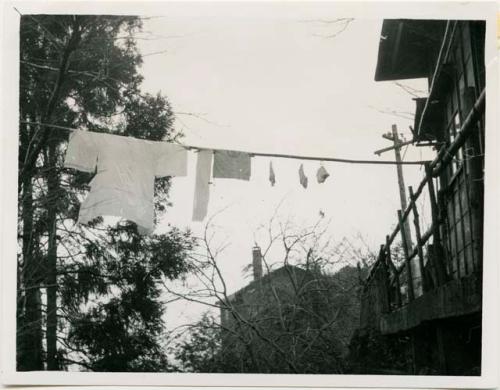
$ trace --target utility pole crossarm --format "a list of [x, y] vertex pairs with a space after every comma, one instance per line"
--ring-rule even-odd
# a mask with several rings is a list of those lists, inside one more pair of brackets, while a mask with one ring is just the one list
[[[414, 141], [413, 139], [409, 141], [399, 142], [398, 141], [397, 145], [388, 147], [374, 151], [376, 152], [373, 153], [379, 156], [383, 153], [387, 151], [393, 150], [393, 149], [402, 147], [403, 146], [409, 145], [414, 143]], [[388, 137], [384, 137], [383, 135], [384, 138], [389, 139]], [[392, 141], [392, 137], [390, 140]]]

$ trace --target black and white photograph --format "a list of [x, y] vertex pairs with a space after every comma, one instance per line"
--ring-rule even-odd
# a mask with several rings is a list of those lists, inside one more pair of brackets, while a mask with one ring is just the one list
[[376, 376], [407, 386], [454, 383], [433, 381], [453, 377], [460, 386], [491, 384], [497, 344], [496, 308], [491, 295], [497, 289], [498, 179], [497, 94], [496, 3], [389, 3], [241, 2], [100, 3], [12, 2], [3, 6], [2, 94], [5, 114], [2, 124], [2, 332], [4, 375], [9, 384], [84, 384], [87, 376], [97, 384], [112, 384], [115, 373], [121, 384], [149, 384], [133, 374], [180, 374], [160, 383], [187, 384], [199, 374], [235, 374], [239, 376], [210, 375], [210, 384], [344, 385]]

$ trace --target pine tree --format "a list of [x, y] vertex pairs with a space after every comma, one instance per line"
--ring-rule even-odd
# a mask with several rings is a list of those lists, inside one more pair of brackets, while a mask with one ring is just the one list
[[[137, 70], [142, 61], [133, 37], [141, 28], [141, 18], [128, 16], [47, 15], [25, 15], [21, 18], [20, 39], [20, 125], [18, 194], [19, 215], [18, 232], [20, 250], [18, 260], [17, 361], [18, 370], [64, 369], [71, 363], [88, 370], [135, 370], [142, 371], [167, 369], [167, 361], [161, 345], [163, 307], [160, 302], [161, 282], [179, 277], [188, 270], [187, 255], [193, 244], [189, 234], [173, 228], [166, 235], [141, 237], [133, 223], [123, 223], [108, 229], [99, 217], [87, 227], [75, 225], [79, 204], [86, 192], [91, 175], [63, 168], [63, 159], [69, 133], [46, 124], [71, 127], [84, 127], [92, 131], [114, 133], [152, 140], [171, 140], [180, 135], [173, 130], [173, 113], [167, 98], [140, 93], [142, 77]], [[165, 213], [168, 205], [169, 177], [155, 181], [155, 207], [158, 217]]]

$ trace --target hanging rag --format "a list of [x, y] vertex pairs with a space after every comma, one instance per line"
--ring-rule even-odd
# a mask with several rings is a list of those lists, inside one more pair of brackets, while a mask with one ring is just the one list
[[203, 221], [207, 214], [209, 198], [209, 192], [210, 178], [213, 155], [213, 150], [200, 150], [198, 153], [196, 169], [196, 176], [194, 200], [193, 213], [192, 221]]
[[316, 176], [317, 178], [318, 183], [324, 183], [325, 181], [330, 175], [324, 167], [324, 166], [321, 165], [317, 172]]
[[308, 184], [308, 179], [304, 172], [303, 165], [302, 163], [299, 168], [299, 176], [300, 184], [305, 188], [307, 188]]
[[250, 154], [242, 152], [232, 151], [214, 151], [213, 178], [228, 178], [244, 180], [249, 180], [251, 173], [251, 159]]
[[276, 182], [275, 175], [275, 173], [273, 167], [272, 161], [270, 161], [269, 168], [269, 180], [272, 186], [274, 186]]
[[80, 206], [78, 222], [84, 224], [100, 216], [114, 216], [121, 217], [136, 223], [140, 234], [150, 234], [154, 229], [154, 177], [175, 176], [187, 176], [187, 152], [183, 147], [165, 142], [146, 141], [130, 137], [84, 131], [74, 131], [70, 136], [65, 158], [65, 167], [73, 168], [81, 171], [97, 173], [89, 183], [90, 191]]

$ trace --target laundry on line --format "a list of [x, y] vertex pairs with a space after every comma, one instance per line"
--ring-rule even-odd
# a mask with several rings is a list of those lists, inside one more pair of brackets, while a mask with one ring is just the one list
[[192, 221], [203, 221], [207, 214], [210, 193], [209, 192], [210, 176], [211, 172], [213, 155], [211, 151], [200, 151], [197, 158], [196, 173], [195, 189]]
[[321, 165], [318, 170], [316, 175], [318, 183], [324, 183], [325, 181], [330, 175], [327, 171], [325, 167], [322, 165]]
[[[136, 223], [140, 234], [151, 234], [154, 229], [154, 179], [158, 177], [187, 176], [187, 149], [182, 146], [172, 143], [142, 140], [130, 137], [117, 136], [109, 134], [85, 131], [74, 131], [70, 135], [64, 163], [65, 167], [87, 172], [97, 172], [89, 184], [90, 190], [80, 207], [78, 222], [85, 224], [100, 216], [114, 216], [121, 217]], [[210, 192], [210, 177], [246, 180], [250, 180], [251, 168], [251, 157], [245, 153], [213, 150], [203, 150], [198, 152], [193, 210], [193, 221], [203, 221], [207, 214]]]
[[299, 181], [302, 186], [306, 189], [308, 185], [308, 177], [305, 175], [303, 165], [302, 163], [299, 168]]
[[107, 215], [121, 217], [136, 223], [141, 234], [150, 234], [154, 229], [153, 223], [154, 219], [154, 177], [177, 176], [187, 176], [187, 150], [175, 144], [141, 140], [129, 137], [116, 137], [105, 133], [87, 132], [73, 132], [70, 136], [64, 166], [82, 171], [97, 172], [89, 184], [90, 190], [80, 207], [78, 222], [85, 224], [99, 216]]
[[[249, 180], [251, 175], [251, 158], [255, 156], [264, 156], [323, 161], [364, 161], [331, 158], [273, 154], [207, 148], [162, 141], [150, 141], [125, 136], [74, 129], [61, 126], [37, 124], [53, 128], [72, 131], [69, 139], [64, 166], [87, 172], [97, 172], [89, 184], [91, 190], [80, 206], [78, 223], [87, 223], [99, 216], [114, 216], [121, 217], [136, 223], [140, 234], [150, 234], [154, 229], [154, 178], [170, 176], [187, 176], [187, 150], [197, 149], [198, 153], [193, 210], [193, 221], [202, 221], [206, 217], [210, 195], [210, 178]], [[321, 163], [316, 175], [318, 183], [324, 183], [329, 174]], [[302, 163], [299, 168], [299, 181], [304, 188], [308, 188], [308, 180]], [[273, 187], [276, 180], [273, 164], [270, 160], [269, 171], [269, 181]], [[34, 125], [38, 123], [25, 122]]]
[[276, 179], [274, 170], [272, 161], [270, 161], [269, 166], [269, 180], [272, 186], [274, 186], [276, 182]]
[[215, 150], [214, 155], [213, 170], [214, 168], [213, 177], [216, 178], [230, 178], [244, 180], [249, 180], [251, 173], [251, 157], [249, 153], [230, 151], [225, 151]]
[[[236, 150], [229, 150], [225, 149], [191, 145], [187, 145], [179, 143], [177, 144], [189, 150], [208, 150], [213, 152], [214, 150], [223, 151], [228, 151], [246, 153], [252, 157], [269, 157], [293, 159], [320, 161], [333, 162], [354, 164], [393, 165], [424, 165], [431, 162], [431, 160], [407, 161], [392, 161], [376, 160], [354, 159], [320, 156], [309, 156], [290, 154], [271, 153], [250, 151]], [[46, 127], [57, 130], [76, 131], [87, 131], [79, 129], [56, 125], [48, 124], [38, 122], [22, 121], [21, 123]], [[165, 141], [155, 141], [158, 142], [169, 142]], [[121, 135], [117, 135], [115, 136], [125, 137]]]

